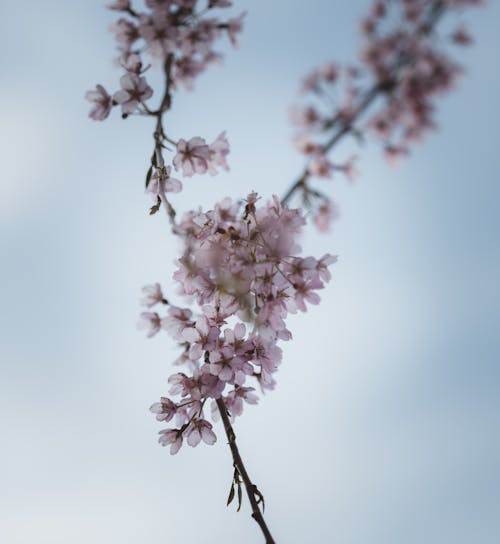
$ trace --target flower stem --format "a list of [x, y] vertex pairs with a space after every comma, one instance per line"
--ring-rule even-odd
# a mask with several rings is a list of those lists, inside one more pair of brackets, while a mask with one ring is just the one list
[[265, 538], [266, 544], [276, 544], [265, 521], [259, 506], [259, 502], [263, 502], [262, 496], [256, 485], [252, 483], [243, 462], [236, 443], [236, 436], [229, 419], [226, 407], [221, 397], [216, 402], [221, 416], [233, 459], [233, 464], [235, 468], [239, 473], [244, 483], [245, 487], [252, 509], [252, 516], [259, 526]]

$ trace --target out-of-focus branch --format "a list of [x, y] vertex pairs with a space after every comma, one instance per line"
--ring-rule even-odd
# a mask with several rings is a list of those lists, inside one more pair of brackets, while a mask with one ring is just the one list
[[[385, 81], [376, 83], [368, 90], [363, 95], [359, 100], [358, 104], [350, 114], [348, 120], [338, 113], [328, 124], [328, 128], [333, 128], [334, 132], [328, 141], [321, 148], [323, 154], [327, 154], [347, 135], [352, 132], [357, 133], [356, 123], [362, 115], [378, 97], [385, 93], [393, 91], [400, 83], [401, 79], [401, 71], [414, 61], [411, 57], [406, 56], [398, 58], [394, 65], [389, 78]], [[441, 0], [436, 0], [430, 10], [428, 19], [420, 28], [419, 34], [423, 36], [431, 34], [439, 20], [445, 11], [445, 3]], [[311, 175], [309, 168], [307, 166], [301, 174], [285, 193], [281, 199], [281, 204], [287, 204], [288, 202], [297, 191], [301, 190], [307, 193], [307, 182]]]

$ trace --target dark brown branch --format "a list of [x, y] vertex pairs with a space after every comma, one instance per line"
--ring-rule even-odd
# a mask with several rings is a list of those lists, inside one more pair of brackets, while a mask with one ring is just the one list
[[228, 416], [224, 401], [220, 398], [216, 402], [220, 413], [233, 458], [233, 465], [240, 475], [244, 483], [245, 487], [252, 509], [252, 516], [259, 526], [265, 538], [266, 544], [274, 544], [275, 542], [266, 524], [258, 503], [257, 497], [262, 501], [262, 496], [258, 490], [257, 486], [252, 483], [243, 462], [236, 443], [236, 437]]
[[[148, 115], [156, 118], [155, 132], [153, 134], [155, 144], [153, 154], [151, 161], [152, 166], [159, 168], [163, 168], [163, 140], [165, 136], [163, 125], [163, 114], [170, 109], [172, 101], [171, 98], [171, 81], [172, 83], [171, 70], [174, 58], [173, 54], [168, 54], [164, 62], [165, 90], [161, 102], [157, 110], [153, 111], [148, 111]], [[160, 185], [159, 192], [160, 199], [154, 211], [156, 211], [161, 202], [164, 206], [172, 228], [173, 232], [177, 232], [178, 228], [175, 219], [176, 214], [175, 210], [170, 203]]]

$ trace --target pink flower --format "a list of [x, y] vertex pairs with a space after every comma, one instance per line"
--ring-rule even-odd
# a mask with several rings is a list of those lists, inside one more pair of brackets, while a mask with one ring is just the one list
[[234, 352], [229, 348], [223, 348], [220, 350], [215, 350], [211, 352], [209, 356], [210, 366], [210, 373], [213, 375], [218, 377], [222, 382], [230, 382], [234, 377]]
[[168, 310], [168, 316], [162, 319], [162, 327], [175, 339], [180, 340], [183, 330], [187, 327], [193, 326], [193, 322], [191, 321], [192, 311], [186, 308], [181, 308], [174, 306], [170, 306]]
[[311, 174], [315, 176], [327, 178], [331, 178], [332, 174], [333, 164], [329, 161], [325, 155], [321, 154], [316, 156], [310, 164], [308, 169]]
[[89, 91], [85, 94], [85, 98], [89, 101], [94, 104], [93, 108], [90, 112], [88, 116], [95, 120], [103, 120], [108, 117], [112, 107], [112, 99], [105, 89], [102, 85], [98, 84], [95, 91]]
[[[234, 390], [230, 391], [227, 396], [223, 397], [224, 403], [229, 413], [231, 421], [234, 421], [235, 417], [241, 416], [243, 412], [244, 401], [250, 404], [254, 405], [258, 403], [258, 398], [256, 394], [254, 394], [255, 389], [252, 387], [245, 387], [237, 386]], [[220, 417], [219, 411], [215, 400], [211, 405], [211, 413], [213, 421], [218, 421]]]
[[473, 41], [472, 37], [470, 35], [465, 29], [464, 27], [459, 28], [453, 32], [452, 36], [451, 36], [454, 43], [462, 46], [466, 46], [470, 45]]
[[139, 75], [142, 70], [142, 59], [138, 53], [133, 53], [129, 51], [124, 51], [119, 59], [121, 65], [127, 72], [131, 72]]
[[370, 120], [369, 125], [372, 130], [376, 136], [383, 139], [387, 139], [390, 135], [392, 128], [390, 121], [383, 115], [377, 115]]
[[145, 286], [142, 290], [145, 295], [141, 302], [142, 305], [150, 308], [156, 304], [160, 302], [166, 303], [159, 282], [154, 284]]
[[236, 18], [233, 18], [228, 21], [227, 26], [227, 30], [229, 38], [234, 48], [238, 47], [238, 43], [236, 38], [238, 34], [242, 31], [243, 27], [243, 20], [246, 15], [245, 11]]
[[196, 173], [200, 174], [204, 174], [209, 168], [208, 164], [210, 159], [210, 150], [204, 139], [200, 137], [193, 137], [187, 143], [184, 139], [180, 139], [177, 145], [177, 153], [174, 158], [173, 161], [174, 166], [177, 171], [182, 168], [183, 175], [190, 177]]
[[336, 64], [332, 62], [328, 62], [319, 68], [319, 73], [324, 80], [329, 83], [335, 83], [339, 76], [339, 69]]
[[170, 450], [170, 454], [174, 455], [178, 452], [181, 447], [183, 442], [182, 433], [177, 429], [167, 429], [159, 431], [160, 436], [159, 443], [163, 446], [171, 445]]
[[161, 195], [162, 192], [169, 193], [167, 192], [177, 193], [182, 190], [182, 183], [180, 180], [170, 177], [171, 167], [167, 166], [161, 168], [157, 168], [151, 177], [147, 189], [155, 198]]
[[120, 82], [122, 89], [114, 94], [114, 100], [121, 105], [123, 114], [130, 114], [134, 112], [139, 104], [150, 98], [154, 92], [148, 85], [145, 78], [133, 73], [128, 73], [121, 77]]
[[298, 281], [302, 281], [304, 279], [312, 279], [318, 277], [317, 270], [317, 260], [313, 257], [302, 258], [298, 257], [293, 257], [284, 269], [288, 279], [293, 284]]
[[253, 346], [251, 341], [245, 340], [246, 332], [246, 326], [242, 323], [237, 323], [234, 327], [234, 329], [224, 329], [224, 337], [225, 345], [230, 347], [235, 355], [240, 356], [244, 356], [253, 350]]
[[179, 394], [183, 397], [187, 396], [192, 392], [193, 386], [193, 380], [187, 376], [183, 373], [178, 373], [171, 375], [168, 379], [168, 383], [172, 385], [169, 392], [173, 395]]
[[311, 129], [318, 125], [321, 120], [321, 116], [319, 112], [313, 106], [308, 106], [304, 108], [292, 107], [291, 110], [291, 118], [293, 124], [300, 128], [307, 129]]
[[315, 70], [308, 75], [303, 79], [301, 91], [305, 93], [313, 91], [313, 92], [320, 91], [320, 76], [319, 71]]
[[140, 318], [141, 318], [138, 325], [138, 329], [148, 329], [147, 337], [151, 337], [157, 334], [161, 328], [161, 320], [159, 316], [156, 312], [142, 312]]
[[282, 350], [271, 340], [267, 340], [257, 334], [252, 337], [255, 352], [253, 360], [255, 364], [260, 366], [261, 376], [262, 381], [267, 384], [271, 384], [273, 381], [271, 375], [277, 370], [282, 358]]
[[358, 175], [358, 171], [356, 167], [357, 157], [351, 157], [349, 160], [342, 164], [336, 166], [336, 168], [342, 172], [352, 183]]
[[213, 143], [209, 146], [210, 158], [208, 163], [209, 173], [213, 175], [217, 174], [217, 167], [221, 167], [223, 169], [227, 171], [229, 170], [226, 160], [226, 158], [230, 151], [229, 144], [224, 131], [219, 135]]
[[[219, 399], [229, 387], [230, 391], [223, 397], [233, 416], [242, 414], [243, 401], [254, 404], [257, 400], [252, 388], [243, 387], [250, 378], [255, 377], [262, 389], [272, 389], [275, 384], [273, 376], [281, 362], [282, 350], [277, 344], [292, 337], [285, 324], [288, 313], [306, 309], [306, 303], [318, 303], [317, 292], [329, 278], [328, 266], [335, 259], [326, 254], [320, 261], [312, 257], [301, 258], [295, 255], [301, 249], [296, 240], [305, 222], [301, 212], [282, 205], [277, 197], [258, 208], [258, 194], [252, 193], [239, 205], [227, 198], [216, 204], [213, 210], [188, 214], [183, 220], [185, 250], [173, 277], [182, 284], [182, 291], [190, 295], [202, 312], [195, 319], [190, 311], [169, 307], [168, 317], [162, 319], [162, 326], [169, 329], [182, 347], [181, 363], [190, 370], [169, 376], [170, 394], [182, 397], [176, 405], [176, 423], [181, 426], [187, 424], [188, 442], [194, 446], [201, 441], [205, 431], [209, 440], [213, 440], [204, 423], [196, 423], [202, 405], [208, 399]], [[174, 410], [173, 405], [165, 401], [165, 407], [157, 402], [152, 409], [159, 417], [169, 418]], [[252, 331], [248, 336], [242, 318], [254, 323]], [[170, 440], [175, 441], [175, 435], [168, 435]]]
[[206, 19], [200, 21], [196, 26], [186, 29], [180, 34], [179, 39], [180, 47], [184, 55], [188, 56], [197, 54], [202, 55], [210, 54], [210, 49], [213, 42], [219, 33], [218, 22], [216, 19]]
[[[252, 375], [253, 371], [253, 367], [246, 359], [251, 356], [253, 345], [248, 342], [240, 355], [236, 354], [233, 345], [225, 343], [220, 349], [213, 350], [209, 355], [209, 364], [208, 366], [209, 372], [223, 382], [235, 383], [241, 386], [245, 381], [247, 376]], [[241, 339], [237, 341], [240, 346], [243, 346]]]
[[214, 349], [220, 332], [218, 327], [210, 326], [206, 316], [201, 316], [196, 322], [193, 327], [185, 327], [182, 333], [183, 339], [190, 343], [191, 347], [190, 346], [189, 356], [191, 360], [198, 360], [202, 355], [204, 351], [210, 351]]
[[212, 424], [207, 421], [203, 419], [195, 419], [190, 425], [187, 431], [187, 444], [193, 447], [197, 446], [202, 439], [207, 445], [213, 445], [216, 441], [216, 436], [212, 429]]
[[[330, 63], [314, 70], [308, 75], [302, 86], [308, 97], [307, 103], [292, 110], [292, 122], [300, 128], [298, 136], [321, 141], [323, 148], [329, 149], [349, 133], [362, 140], [360, 119], [381, 142], [387, 159], [393, 163], [408, 153], [405, 145], [421, 140], [427, 131], [435, 127], [435, 100], [453, 86], [462, 69], [450, 57], [436, 31], [435, 10], [439, 3], [422, 0], [406, 0], [399, 2], [375, 0], [368, 16], [363, 19], [362, 26], [365, 41], [361, 53], [361, 65], [340, 67]], [[483, 0], [445, 0], [440, 7], [447, 12], [458, 11], [465, 6], [479, 5]], [[469, 45], [472, 39], [462, 26], [450, 35], [452, 40], [459, 45]], [[325, 160], [320, 159], [309, 169], [316, 175], [327, 178], [331, 172]], [[354, 175], [350, 164], [336, 166], [350, 178]], [[310, 153], [313, 145], [302, 144], [299, 148], [303, 152]], [[333, 96], [326, 84], [340, 85]], [[329, 101], [335, 104], [333, 108], [329, 105]], [[360, 85], [366, 82], [365, 90]]]
[[238, 386], [234, 390], [230, 391], [224, 399], [224, 403], [229, 411], [232, 417], [239, 416], [243, 413], [243, 401], [248, 403], [254, 405], [258, 403], [258, 398], [256, 394], [254, 394], [255, 389], [251, 387], [245, 387]]
[[318, 155], [322, 153], [322, 149], [321, 145], [315, 144], [310, 138], [310, 136], [304, 135], [294, 139], [294, 144], [299, 151], [307, 155], [317, 154]]
[[223, 317], [219, 311], [219, 308], [216, 308], [210, 304], [206, 304], [208, 305], [203, 305], [201, 309], [202, 309], [203, 315], [207, 318], [208, 322], [211, 326], [215, 326], [219, 328], [226, 323]]
[[327, 201], [319, 206], [314, 217], [314, 222], [317, 228], [321, 232], [328, 232], [331, 227], [331, 223], [338, 218], [338, 211], [335, 205], [331, 201]]
[[386, 159], [391, 166], [397, 166], [400, 159], [408, 154], [408, 150], [404, 147], [392, 145], [387, 145], [384, 150], [384, 154]]
[[205, 67], [205, 62], [196, 59], [190, 56], [184, 56], [175, 60], [175, 62], [172, 71], [172, 78], [175, 83], [179, 84], [188, 90], [192, 90], [194, 79], [201, 73], [202, 73]]
[[138, 29], [133, 23], [126, 19], [120, 18], [118, 21], [111, 25], [110, 30], [115, 33], [115, 38], [119, 44], [123, 46], [128, 51], [133, 43], [133, 42], [137, 40], [139, 36]]
[[156, 414], [156, 419], [159, 421], [165, 421], [167, 422], [171, 420], [175, 414], [177, 410], [176, 404], [172, 402], [169, 398], [161, 397], [160, 402], [155, 403], [150, 407], [150, 411]]
[[329, 254], [325, 254], [318, 262], [317, 267], [318, 272], [321, 279], [326, 282], [330, 281], [331, 277], [331, 274], [328, 268], [328, 266], [337, 262], [338, 258], [335, 256]]
[[324, 287], [319, 278], [315, 279], [303, 279], [295, 283], [294, 288], [294, 297], [295, 303], [298, 309], [303, 312], [307, 311], [305, 300], [311, 304], [319, 304], [320, 300], [319, 295], [315, 291]]
[[[178, 28], [171, 24], [170, 20], [167, 16], [161, 15], [161, 6], [158, 13], [150, 15], [141, 14], [139, 28], [139, 34], [147, 44], [149, 52], [152, 57], [163, 59], [169, 53], [175, 50], [178, 33]], [[168, 6], [163, 1], [164, 6], [168, 11]]]

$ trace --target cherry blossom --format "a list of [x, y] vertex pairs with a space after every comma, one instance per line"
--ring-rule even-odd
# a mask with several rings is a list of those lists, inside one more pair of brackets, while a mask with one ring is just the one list
[[233, 419], [237, 416], [241, 416], [243, 412], [244, 401], [249, 404], [254, 405], [258, 403], [258, 396], [254, 393], [255, 389], [251, 387], [236, 387], [234, 390], [230, 391], [226, 397], [224, 397], [224, 401]]
[[110, 29], [115, 35], [116, 40], [125, 50], [129, 50], [131, 46], [139, 37], [139, 31], [136, 25], [127, 19], [121, 18], [117, 21], [111, 25]]
[[230, 40], [233, 47], [238, 47], [237, 36], [242, 30], [243, 26], [243, 20], [246, 16], [246, 12], [244, 12], [237, 17], [238, 18], [233, 18], [228, 21], [227, 25], [228, 35]]
[[179, 39], [180, 47], [183, 54], [187, 56], [193, 56], [198, 54], [203, 57], [210, 53], [213, 42], [218, 36], [220, 32], [217, 19], [206, 19], [201, 21], [195, 27], [183, 29], [180, 34]]
[[169, 398], [162, 397], [159, 402], [155, 403], [150, 407], [150, 411], [156, 414], [156, 419], [159, 421], [164, 421], [168, 422], [173, 418], [177, 410], [176, 404], [172, 402]]
[[347, 160], [345, 163], [341, 164], [335, 165], [335, 168], [340, 171], [346, 176], [349, 181], [353, 181], [357, 177], [358, 173], [356, 165], [357, 163], [357, 157], [355, 156]]
[[194, 447], [198, 445], [202, 439], [207, 445], [213, 445], [216, 441], [216, 436], [212, 429], [212, 424], [204, 419], [195, 419], [191, 424], [187, 432], [187, 442], [190, 446]]
[[[302, 105], [292, 107], [291, 116], [297, 131], [293, 141], [300, 151], [305, 154], [307, 162], [304, 171], [284, 197], [285, 203], [299, 190], [305, 206], [313, 210], [315, 223], [320, 230], [327, 231], [333, 215], [331, 206], [325, 202], [330, 199], [322, 190], [313, 188], [308, 181], [311, 177], [330, 177], [332, 170], [342, 171], [349, 180], [356, 174], [352, 161], [336, 163], [327, 154], [349, 134], [361, 141], [369, 137], [379, 142], [384, 156], [389, 163], [394, 165], [408, 154], [412, 146], [423, 139], [436, 126], [435, 115], [437, 99], [454, 86], [463, 69], [452, 58], [444, 40], [439, 34], [438, 22], [446, 16], [462, 11], [464, 7], [479, 5], [481, 0], [406, 0], [398, 3], [387, 0], [374, 0], [368, 14], [361, 23], [363, 39], [359, 62], [342, 66], [334, 62], [328, 62], [311, 71], [302, 82], [301, 93], [304, 97]], [[452, 33], [450, 42], [460, 45], [468, 45], [473, 41], [463, 24]]]
[[161, 320], [159, 316], [156, 312], [143, 312], [140, 316], [140, 320], [138, 326], [141, 329], [147, 329], [147, 336], [152, 337], [160, 331], [162, 324]]
[[[328, 254], [319, 259], [297, 256], [300, 249], [297, 239], [306, 221], [299, 210], [282, 206], [276, 196], [266, 204], [258, 206], [258, 195], [252, 192], [243, 203], [235, 203], [226, 198], [209, 211], [186, 214], [180, 224], [183, 229], [185, 250], [174, 276], [184, 294], [198, 303], [198, 313], [169, 306], [167, 316], [159, 318], [163, 328], [167, 328], [182, 348], [183, 354], [179, 362], [188, 367], [185, 372], [178, 372], [169, 378], [171, 396], [180, 396], [180, 401], [170, 401], [176, 405], [192, 406], [200, 402], [200, 411], [186, 416], [198, 421], [206, 400], [224, 397], [233, 407], [232, 417], [242, 413], [242, 399], [252, 404], [257, 400], [247, 382], [256, 380], [262, 389], [273, 389], [276, 383], [274, 376], [282, 360], [282, 351], [277, 343], [292, 338], [285, 324], [288, 312], [307, 311], [307, 304], [318, 304], [318, 292], [330, 278], [328, 266], [336, 260]], [[170, 416], [173, 404], [162, 402], [154, 405], [154, 412], [165, 418]], [[190, 437], [192, 425], [177, 431]], [[202, 441], [196, 433], [190, 442], [195, 445]], [[251, 321], [250, 331], [241, 320], [242, 316]], [[228, 327], [229, 319], [237, 321]], [[201, 423], [195, 423], [199, 432]], [[154, 318], [155, 329], [159, 321]]]
[[325, 155], [320, 154], [315, 156], [309, 166], [309, 170], [312, 175], [325, 178], [332, 178], [332, 173], [333, 165]]
[[178, 339], [182, 335], [185, 328], [194, 326], [194, 322], [192, 320], [192, 311], [188, 308], [179, 308], [175, 306], [170, 306], [168, 310], [168, 315], [163, 318], [161, 324], [162, 328], [169, 332], [174, 339]]
[[217, 172], [217, 166], [227, 171], [229, 170], [226, 160], [226, 158], [229, 153], [230, 149], [228, 140], [227, 140], [225, 131], [220, 134], [212, 144], [210, 144], [209, 149], [210, 157], [208, 163], [208, 169], [210, 174], [214, 176]]
[[190, 344], [189, 357], [192, 361], [196, 361], [202, 356], [203, 352], [210, 352], [215, 349], [220, 332], [219, 327], [211, 325], [206, 316], [201, 315], [194, 324], [194, 326], [185, 327], [182, 332], [182, 338]]
[[112, 99], [107, 92], [103, 86], [98, 84], [95, 91], [89, 91], [85, 94], [85, 98], [89, 101], [95, 105], [89, 114], [92, 119], [97, 120], [103, 120], [108, 117], [112, 107]]
[[164, 297], [159, 282], [154, 284], [145, 286], [142, 290], [144, 294], [144, 297], [141, 302], [142, 305], [150, 308], [158, 303], [165, 303], [167, 302]]
[[466, 46], [470, 45], [473, 41], [473, 39], [471, 36], [464, 27], [461, 27], [456, 30], [453, 33], [451, 37], [453, 42], [459, 45]]
[[162, 192], [166, 193], [170, 192], [177, 193], [182, 190], [182, 182], [175, 178], [170, 177], [171, 169], [170, 165], [165, 167], [157, 168], [152, 175], [146, 190], [156, 197], [161, 196]]
[[210, 149], [203, 138], [199, 137], [194, 137], [187, 141], [181, 138], [177, 144], [177, 153], [173, 159], [173, 163], [176, 170], [182, 169], [182, 174], [185, 176], [191, 176], [196, 173], [203, 174], [209, 169]]
[[332, 222], [338, 217], [338, 211], [335, 205], [330, 201], [326, 201], [319, 206], [314, 216], [314, 222], [316, 226], [320, 232], [327, 232], [330, 230]]
[[134, 113], [138, 105], [152, 96], [153, 91], [147, 83], [145, 78], [132, 73], [126, 73], [120, 80], [120, 82], [122, 89], [116, 92], [113, 97], [116, 102], [121, 105], [123, 114], [129, 114]]
[[[108, 4], [109, 9], [120, 12], [120, 17], [111, 27], [118, 49], [117, 65], [123, 70], [120, 80], [121, 89], [110, 95], [101, 84], [84, 96], [93, 104], [89, 116], [96, 121], [106, 119], [114, 105], [120, 105], [123, 119], [134, 113], [155, 120], [154, 146], [146, 176], [146, 191], [156, 199], [150, 214], [164, 206], [173, 232], [183, 244], [173, 277], [178, 293], [188, 307], [183, 308], [169, 304], [159, 283], [144, 286], [141, 304], [149, 310], [156, 306], [159, 312], [141, 312], [139, 325], [150, 338], [165, 330], [176, 342], [180, 351], [174, 363], [180, 369], [168, 378], [169, 392], [149, 408], [158, 421], [176, 426], [159, 431], [159, 442], [175, 455], [185, 442], [193, 448], [202, 442], [213, 446], [217, 438], [211, 423], [206, 419], [207, 401], [215, 421], [221, 416], [233, 456], [235, 472], [233, 486], [243, 478], [255, 518], [269, 542], [273, 542], [259, 509], [257, 498], [264, 499], [250, 480], [238, 453], [230, 422], [242, 414], [244, 403], [255, 405], [259, 400], [254, 384], [264, 393], [277, 387], [276, 377], [284, 356], [281, 344], [293, 338], [287, 322], [290, 313], [304, 312], [320, 302], [319, 292], [331, 278], [330, 268], [337, 258], [327, 253], [320, 258], [301, 256], [300, 235], [307, 218], [305, 210], [289, 208], [288, 200], [299, 191], [317, 229], [326, 233], [338, 215], [334, 202], [322, 191], [309, 186], [310, 178], [331, 178], [335, 170], [351, 181], [356, 175], [355, 158], [344, 160], [328, 156], [335, 145], [349, 134], [359, 141], [368, 136], [378, 141], [387, 160], [393, 163], [407, 155], [411, 146], [435, 127], [435, 100], [454, 85], [462, 70], [440, 41], [436, 26], [443, 14], [479, 4], [481, 0], [375, 0], [361, 26], [364, 41], [359, 62], [343, 66], [330, 60], [306, 75], [300, 88], [305, 101], [290, 112], [297, 131], [293, 141], [307, 162], [301, 175], [281, 200], [276, 196], [264, 204], [254, 192], [239, 202], [224, 197], [210, 211], [190, 210], [179, 219], [169, 196], [182, 190], [182, 181], [171, 177], [172, 167], [186, 177], [228, 170], [227, 158], [230, 146], [224, 131], [210, 144], [198, 135], [187, 140], [172, 135], [163, 117], [171, 107], [174, 96], [181, 88], [192, 89], [196, 78], [212, 65], [221, 63], [222, 55], [214, 49], [219, 38], [225, 35], [236, 48], [246, 13], [223, 21], [214, 10], [233, 6], [231, 0], [145, 0], [145, 7], [137, 11], [129, 0], [118, 0]], [[145, 102], [154, 94], [144, 75], [150, 69], [161, 69], [164, 86], [156, 108]], [[448, 37], [450, 43], [465, 46], [473, 40], [462, 25]]]
[[[182, 86], [191, 90], [195, 79], [210, 65], [219, 62], [222, 57], [214, 48], [215, 43], [222, 34], [227, 34], [232, 44], [236, 47], [238, 34], [242, 31], [244, 14], [224, 21], [214, 17], [208, 17], [207, 12], [212, 13], [213, 8], [225, 9], [231, 6], [233, 2], [226, 0], [209, 0], [208, 4], [194, 0], [146, 0], [146, 11], [135, 10], [129, 0], [118, 0], [107, 4], [108, 9], [120, 12], [121, 17], [109, 27], [115, 36], [119, 52], [119, 65], [124, 68], [125, 72], [120, 81], [122, 89], [113, 94], [114, 100], [122, 106], [122, 113], [126, 116], [135, 112], [138, 105], [151, 97], [152, 91], [143, 78], [139, 78], [143, 65], [140, 55], [147, 55], [156, 66], [166, 66], [162, 63], [169, 57], [167, 65], [169, 84], [172, 89]], [[98, 87], [98, 95], [90, 95], [89, 99], [99, 105], [90, 112], [91, 119], [101, 120], [108, 116], [111, 104], [103, 93], [103, 89]]]
[[150, 55], [154, 58], [163, 59], [169, 53], [175, 50], [178, 37], [178, 29], [170, 24], [168, 16], [163, 16], [158, 12], [150, 15], [143, 14], [140, 18], [139, 33], [141, 38], [146, 42]]
[[160, 436], [159, 441], [162, 446], [170, 445], [170, 454], [174, 455], [178, 452], [182, 445], [183, 439], [182, 432], [176, 429], [167, 429], [159, 431]]

